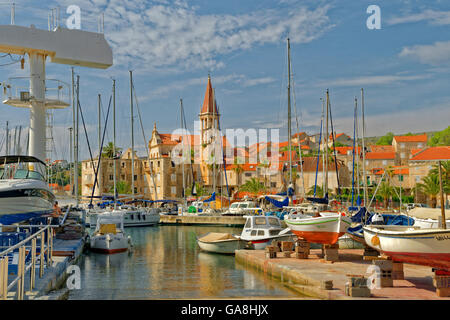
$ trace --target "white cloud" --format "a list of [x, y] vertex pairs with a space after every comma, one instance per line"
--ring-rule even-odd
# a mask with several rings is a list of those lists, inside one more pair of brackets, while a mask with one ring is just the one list
[[404, 47], [398, 56], [403, 57], [410, 57], [420, 61], [422, 63], [433, 65], [435, 66], [440, 65], [446, 65], [450, 64], [450, 41], [444, 41], [442, 42], [436, 42], [431, 45], [417, 45], [410, 47]]
[[[92, 1], [82, 0], [80, 7], [86, 12], [96, 16], [103, 10], [105, 17], [105, 35], [113, 48], [115, 65], [123, 65], [137, 69], [154, 70], [171, 68], [184, 69], [203, 67], [213, 70], [224, 66], [219, 56], [240, 50], [246, 50], [258, 45], [262, 45], [270, 43], [278, 43], [289, 34], [293, 43], [304, 43], [309, 42], [319, 37], [332, 26], [327, 15], [330, 6], [322, 6], [312, 9], [304, 7], [289, 7], [289, 12], [284, 9], [268, 9], [240, 15], [218, 14], [199, 14], [196, 8], [189, 5], [183, 1], [178, 1], [168, 4], [164, 1], [160, 1], [149, 4], [145, 1], [111, 0], [106, 3], [100, 0], [98, 8]], [[68, 0], [60, 0], [61, 4]], [[87, 17], [84, 21], [91, 21]]]
[[430, 77], [426, 75], [381, 75], [379, 76], [367, 76], [351, 78], [343, 78], [327, 81], [323, 81], [319, 82], [316, 86], [321, 87], [327, 87], [325, 86], [334, 87], [357, 86], [378, 85], [385, 85], [403, 81], [409, 81], [420, 80]]
[[399, 17], [394, 17], [387, 20], [388, 25], [393, 25], [407, 23], [411, 23], [423, 21], [428, 21], [434, 25], [446, 25], [450, 24], [450, 11], [437, 11], [429, 9], [419, 13], [415, 14], [411, 14]]

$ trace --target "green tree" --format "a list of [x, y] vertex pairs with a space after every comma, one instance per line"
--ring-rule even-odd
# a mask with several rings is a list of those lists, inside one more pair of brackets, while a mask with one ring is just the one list
[[239, 188], [241, 191], [245, 191], [254, 193], [258, 193], [260, 191], [264, 191], [265, 189], [264, 183], [263, 183], [259, 181], [255, 178], [251, 178], [251, 179], [247, 181]]
[[[103, 147], [102, 156], [102, 157], [112, 159], [114, 156], [114, 144], [111, 142], [110, 142], [105, 146]], [[123, 149], [116, 146], [115, 149], [116, 153], [120, 152]]]
[[435, 174], [431, 173], [422, 179], [423, 183], [421, 183], [417, 184], [417, 187], [424, 193], [430, 197], [431, 201], [431, 207], [434, 208], [436, 207], [437, 199], [437, 195], [438, 195], [440, 191], [439, 177]]
[[438, 132], [433, 135], [429, 141], [429, 145], [432, 146], [449, 146], [450, 144], [450, 126], [448, 127], [442, 131]]
[[[130, 194], [132, 193], [131, 186], [128, 182], [124, 181], [120, 180], [122, 181], [118, 181], [116, 185], [118, 195], [119, 194]], [[114, 187], [111, 187], [109, 191], [109, 192], [113, 193], [114, 191]]]
[[[316, 197], [324, 197], [324, 195], [323, 188], [321, 186], [317, 185], [316, 190]], [[314, 196], [314, 186], [311, 186], [307, 193], [307, 195]], [[332, 192], [332, 190], [330, 189], [328, 189], [328, 195], [330, 196]]]
[[376, 145], [391, 145], [393, 140], [394, 134], [392, 132], [388, 132], [386, 135], [381, 137], [377, 140]]
[[385, 181], [383, 181], [380, 185], [378, 190], [378, 194], [382, 197], [384, 203], [384, 207], [387, 208], [388, 206], [388, 200], [393, 196], [394, 192], [395, 192], [393, 187], [391, 186], [390, 186], [389, 182]]

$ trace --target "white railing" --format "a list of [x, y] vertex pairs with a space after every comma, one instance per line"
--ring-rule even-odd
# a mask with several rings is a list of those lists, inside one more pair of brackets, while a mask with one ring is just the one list
[[[15, 298], [18, 300], [24, 300], [24, 294], [25, 274], [30, 270], [30, 281], [29, 290], [31, 291], [35, 288], [36, 280], [36, 269], [37, 261], [39, 264], [39, 277], [42, 278], [44, 274], [44, 267], [49, 268], [52, 264], [53, 242], [54, 233], [53, 228], [58, 227], [64, 223], [71, 209], [70, 205], [61, 221], [58, 225], [22, 225], [14, 226], [18, 229], [23, 228], [41, 228], [40, 230], [15, 245], [8, 248], [0, 253], [0, 300], [7, 300], [9, 291], [11, 291], [15, 286], [16, 290]], [[9, 283], [9, 275], [8, 271], [10, 263], [11, 254], [18, 249], [17, 264], [17, 273], [15, 278]], [[37, 245], [37, 241], [40, 237], [39, 247]], [[39, 256], [36, 255], [38, 248], [39, 250]], [[45, 241], [45, 234], [47, 234], [47, 241]], [[27, 256], [31, 257], [27, 262]]]
[[[34, 289], [36, 282], [36, 269], [37, 261], [39, 264], [39, 277], [42, 278], [44, 274], [44, 260], [47, 268], [51, 266], [52, 262], [53, 234], [53, 230], [51, 225], [44, 226], [32, 226], [33, 227], [42, 227], [42, 229], [22, 241], [0, 253], [0, 300], [6, 300], [8, 297], [8, 292], [12, 290], [15, 286], [16, 290], [15, 298], [18, 300], [23, 300], [24, 296], [25, 274], [30, 270], [30, 290]], [[18, 248], [17, 265], [17, 271], [16, 276], [9, 283], [9, 275], [8, 271], [12, 253], [17, 250]], [[37, 245], [37, 241], [40, 237], [39, 248]], [[38, 256], [36, 255], [38, 247], [40, 251]], [[47, 234], [47, 241], [45, 241], [45, 234]], [[31, 257], [27, 262], [27, 256]], [[29, 226], [22, 226], [25, 227], [31, 227]]]

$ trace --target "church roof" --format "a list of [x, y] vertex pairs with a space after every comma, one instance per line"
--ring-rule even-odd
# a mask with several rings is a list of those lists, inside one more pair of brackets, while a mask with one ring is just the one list
[[214, 97], [214, 91], [212, 87], [211, 80], [210, 76], [208, 76], [208, 81], [206, 90], [203, 104], [201, 110], [201, 114], [206, 113], [213, 113], [218, 114], [217, 106], [216, 101]]

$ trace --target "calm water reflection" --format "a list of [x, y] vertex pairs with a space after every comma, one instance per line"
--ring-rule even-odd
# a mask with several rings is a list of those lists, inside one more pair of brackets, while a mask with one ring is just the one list
[[236, 263], [233, 256], [224, 255], [201, 252], [196, 241], [196, 236], [210, 231], [240, 233], [240, 228], [219, 227], [211, 226], [162, 226], [153, 227], [127, 228], [125, 232], [132, 237], [134, 246], [133, 252], [108, 255], [89, 253], [84, 256], [79, 263], [81, 271], [81, 290], [72, 290], [68, 299], [174, 299], [221, 298], [233, 297], [237, 298], [264, 297], [289, 298], [298, 297], [296, 293], [289, 290], [278, 282], [267, 277], [263, 276], [252, 270], [248, 270]]

